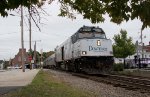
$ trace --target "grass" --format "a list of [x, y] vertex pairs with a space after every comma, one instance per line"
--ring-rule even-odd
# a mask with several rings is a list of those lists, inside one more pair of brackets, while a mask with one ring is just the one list
[[73, 88], [70, 86], [69, 86], [62, 82], [52, 77], [52, 74], [48, 73], [49, 72], [43, 71], [41, 70], [34, 79], [30, 85], [23, 87], [23, 88], [16, 91], [11, 92], [5, 95], [2, 96], [5, 97], [92, 97], [92, 94], [89, 93], [84, 91]]

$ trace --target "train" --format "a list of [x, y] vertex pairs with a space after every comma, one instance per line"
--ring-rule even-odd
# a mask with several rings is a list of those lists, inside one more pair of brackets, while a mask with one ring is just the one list
[[111, 71], [114, 60], [113, 56], [112, 41], [109, 39], [107, 39], [106, 35], [102, 28], [97, 27], [93, 26], [83, 26], [75, 33], [71, 36], [65, 41], [61, 44], [55, 48], [55, 53], [51, 56], [50, 56], [44, 61], [44, 65], [45, 65], [48, 67], [54, 67], [58, 69], [62, 69], [68, 71], [81, 72], [98, 73]]
[[51, 69], [55, 69], [56, 67], [55, 57], [55, 53], [49, 56], [49, 57], [44, 60], [43, 64], [43, 68]]

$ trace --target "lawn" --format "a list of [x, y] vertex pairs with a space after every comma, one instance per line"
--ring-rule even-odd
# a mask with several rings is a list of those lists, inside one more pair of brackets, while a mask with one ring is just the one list
[[90, 93], [80, 90], [73, 88], [62, 82], [54, 78], [53, 78], [52, 74], [47, 71], [43, 71], [41, 70], [36, 76], [30, 85], [24, 87], [20, 89], [9, 93], [5, 95], [2, 96], [5, 97], [92, 97], [92, 95]]

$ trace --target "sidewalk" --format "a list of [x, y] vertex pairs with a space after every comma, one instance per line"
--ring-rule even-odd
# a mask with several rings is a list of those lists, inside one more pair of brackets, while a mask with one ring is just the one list
[[1, 70], [0, 68], [0, 72], [3, 72], [7, 70]]
[[34, 69], [32, 70], [26, 69], [25, 72], [22, 72], [22, 69], [13, 69], [15, 70], [3, 71], [5, 72], [0, 72], [0, 95], [3, 94], [4, 94], [12, 90], [25, 86], [31, 83], [34, 77], [35, 77], [39, 70]]

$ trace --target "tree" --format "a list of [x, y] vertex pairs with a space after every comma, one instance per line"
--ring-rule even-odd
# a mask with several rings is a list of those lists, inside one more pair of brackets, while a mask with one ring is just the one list
[[[36, 62], [40, 62], [40, 58], [41, 54], [37, 51], [36, 52]], [[28, 54], [30, 57], [31, 55], [33, 59], [34, 57], [34, 52], [35, 51], [31, 50], [32, 51], [28, 50]]]
[[11, 10], [13, 10], [17, 8], [21, 5], [22, 5], [26, 7], [30, 7], [31, 4], [38, 4], [38, 0], [1, 0], [0, 3], [0, 14], [3, 16], [7, 16], [8, 15], [8, 11]]
[[4, 69], [8, 69], [7, 68], [9, 65], [9, 61], [4, 60], [3, 66], [4, 64]]
[[[57, 0], [61, 3], [60, 12], [59, 16], [67, 16], [71, 18], [75, 18], [73, 12], [74, 14], [74, 11], [78, 12], [78, 13], [83, 15], [84, 18], [91, 20], [92, 23], [97, 23], [102, 22], [106, 19], [104, 19], [104, 15], [107, 13], [111, 19], [112, 22], [119, 24], [123, 21], [127, 21], [130, 19], [132, 20], [136, 18], [140, 19], [143, 24], [142, 26], [142, 30], [146, 27], [150, 26], [150, 0]], [[3, 16], [7, 16], [8, 9], [9, 10], [15, 9], [17, 8], [21, 5], [28, 7], [32, 4], [33, 5], [42, 6], [40, 5], [44, 4], [38, 1], [47, 1], [45, 0], [1, 0], [0, 3], [0, 14]], [[48, 0], [49, 2], [50, 5], [52, 1], [56, 1], [54, 0]]]
[[132, 38], [130, 36], [128, 39], [127, 35], [127, 31], [123, 30], [122, 31], [121, 29], [120, 34], [115, 35], [113, 39], [114, 39], [115, 42], [113, 46], [113, 52], [115, 57], [118, 58], [124, 58], [124, 62], [125, 62], [125, 58], [130, 55], [133, 55], [135, 52], [135, 46], [132, 42]]
[[53, 54], [54, 54], [54, 51], [50, 51], [48, 52], [43, 52], [42, 57], [43, 55], [43, 60], [44, 60]]

